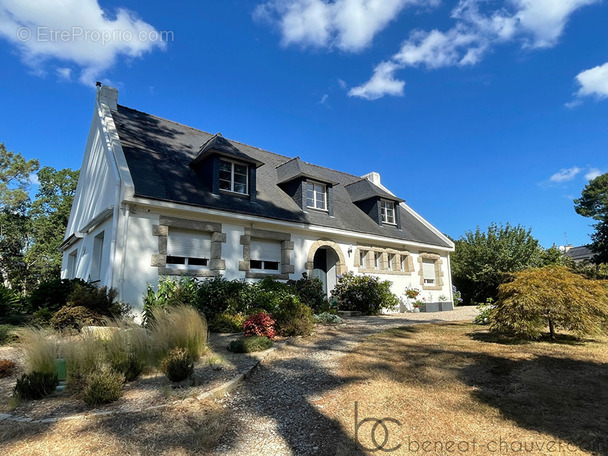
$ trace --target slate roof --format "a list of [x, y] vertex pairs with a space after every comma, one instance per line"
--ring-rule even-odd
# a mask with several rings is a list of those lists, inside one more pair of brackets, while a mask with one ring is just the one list
[[571, 248], [565, 252], [565, 256], [569, 257], [573, 260], [576, 261], [591, 260], [594, 254], [588, 247], [584, 246], [579, 246]]
[[[324, 212], [311, 210], [305, 213], [279, 186], [279, 168], [294, 159], [230, 140], [222, 139], [239, 152], [263, 164], [257, 170], [257, 200], [253, 202], [241, 197], [228, 194], [214, 195], [201, 184], [200, 178], [189, 164], [199, 156], [202, 146], [214, 136], [208, 133], [164, 119], [119, 105], [117, 111], [112, 111], [117, 130], [134, 185], [136, 196], [275, 219], [321, 226], [387, 237], [442, 247], [451, 247], [406, 210], [401, 211], [402, 230], [392, 226], [380, 226], [354, 204], [345, 186], [361, 181], [360, 177], [310, 164], [304, 166], [305, 170], [314, 174], [321, 181], [334, 183], [334, 217]], [[228, 147], [222, 140], [222, 147]]]
[[378, 197], [400, 202], [405, 200], [396, 197], [382, 189], [366, 178], [360, 178], [360, 180], [347, 185], [345, 187], [353, 202], [357, 202], [376, 197]]
[[324, 173], [320, 172], [321, 167], [304, 162], [298, 157], [294, 158], [280, 165], [276, 168], [277, 170], [278, 184], [285, 183], [301, 177], [308, 178], [336, 186], [339, 183], [327, 180]]
[[262, 165], [262, 163], [239, 150], [236, 146], [226, 139], [219, 133], [214, 135], [201, 146], [198, 156], [190, 163], [191, 166], [203, 161], [209, 156], [213, 154], [218, 154], [222, 156], [240, 160], [246, 162], [255, 164], [257, 167]]

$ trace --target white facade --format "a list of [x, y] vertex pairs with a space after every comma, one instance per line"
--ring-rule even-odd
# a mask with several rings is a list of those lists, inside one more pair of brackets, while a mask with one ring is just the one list
[[[330, 290], [340, 274], [349, 271], [374, 275], [392, 282], [392, 291], [402, 298], [406, 287], [418, 288], [425, 299], [429, 310], [451, 309], [452, 291], [449, 256], [454, 246], [449, 240], [402, 202], [401, 209], [412, 214], [450, 246], [446, 248], [408, 242], [398, 239], [265, 218], [148, 199], [134, 196], [133, 185], [110, 111], [116, 106], [116, 91], [104, 86], [98, 93], [93, 119], [63, 249], [62, 278], [80, 278], [118, 289], [119, 299], [127, 302], [136, 310], [142, 310], [142, 299], [148, 283], [155, 286], [162, 275], [213, 275], [212, 266], [227, 279], [251, 279], [274, 274], [283, 278], [299, 279], [305, 271], [321, 277]], [[177, 230], [192, 229], [207, 230], [198, 242], [202, 250], [210, 248], [210, 252], [186, 260], [198, 264], [172, 264], [171, 249], [178, 249]], [[423, 268], [424, 261], [432, 261], [435, 266], [435, 282], [424, 283]], [[374, 261], [361, 265], [361, 251]], [[379, 185], [379, 176], [373, 172], [368, 178]], [[320, 270], [320, 263], [326, 264], [325, 271]], [[400, 258], [404, 258], [402, 271]]]

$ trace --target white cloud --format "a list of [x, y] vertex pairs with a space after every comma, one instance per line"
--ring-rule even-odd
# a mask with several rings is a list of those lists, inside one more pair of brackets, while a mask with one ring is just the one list
[[113, 17], [106, 11], [102, 10], [97, 0], [63, 0], [59, 3], [53, 0], [0, 0], [0, 35], [17, 47], [24, 62], [37, 74], [44, 74], [46, 64], [57, 65], [56, 73], [63, 76], [68, 76], [64, 63], [72, 63], [80, 68], [79, 80], [86, 84], [92, 84], [100, 75], [113, 66], [119, 56], [136, 58], [156, 48], [162, 48], [166, 45], [161, 34], [151, 25], [138, 18], [133, 12], [125, 9], [118, 9]]
[[329, 96], [327, 95], [329, 94], [324, 94], [321, 99], [318, 103], [319, 104], [325, 104], [327, 101]]
[[576, 167], [562, 169], [556, 173], [551, 176], [549, 180], [552, 183], [561, 183], [568, 182], [572, 180], [582, 171], [580, 168], [575, 166]]
[[29, 179], [28, 179], [30, 183], [31, 184], [35, 186], [39, 186], [40, 184], [39, 178], [38, 178], [37, 174], [33, 173], [29, 175]]
[[65, 68], [56, 68], [56, 73], [60, 80], [68, 81], [72, 81], [71, 80], [72, 71], [71, 68], [63, 67]]
[[588, 96], [594, 96], [602, 99], [608, 97], [608, 61], [602, 65], [583, 71], [576, 76], [576, 79], [580, 87], [576, 95], [579, 97]]
[[375, 68], [374, 73], [369, 81], [362, 85], [352, 88], [348, 93], [349, 96], [360, 97], [369, 100], [375, 100], [386, 95], [402, 96], [405, 82], [394, 78], [394, 73], [400, 66], [390, 62], [383, 62]]
[[585, 175], [585, 179], [590, 180], [588, 181], [595, 179], [595, 178], [601, 176], [599, 175], [605, 174], [602, 171], [596, 168], [590, 168], [588, 172]]
[[[451, 16], [456, 22], [454, 26], [446, 31], [433, 30], [429, 31], [413, 30], [397, 52], [389, 60], [398, 68], [424, 66], [429, 69], [434, 69], [451, 66], [476, 65], [492, 47], [505, 42], [518, 40], [523, 48], [543, 48], [555, 45], [560, 37], [569, 18], [578, 9], [601, 0], [506, 0], [502, 7], [491, 9], [492, 3], [482, 0], [460, 0], [458, 4], [452, 11]], [[590, 82], [586, 84], [581, 83], [584, 88], [588, 86], [597, 93], [608, 93], [608, 88], [599, 81], [603, 76], [598, 70], [592, 69], [595, 73], [588, 76]], [[359, 88], [365, 87], [377, 76], [375, 71], [369, 81], [351, 90], [351, 94], [359, 93]], [[387, 90], [386, 95], [393, 94]]]
[[518, 9], [514, 17], [516, 18], [522, 31], [529, 33], [533, 38], [529, 45], [532, 47], [549, 47], [555, 45], [562, 33], [567, 21], [571, 14], [581, 7], [595, 3], [600, 0], [512, 0]]
[[355, 52], [369, 46], [376, 34], [385, 28], [405, 8], [409, 6], [433, 7], [439, 4], [441, 0], [272, 0], [259, 5], [254, 12], [254, 18], [264, 20], [278, 25], [284, 45], [300, 45], [304, 47], [335, 47], [346, 51]]

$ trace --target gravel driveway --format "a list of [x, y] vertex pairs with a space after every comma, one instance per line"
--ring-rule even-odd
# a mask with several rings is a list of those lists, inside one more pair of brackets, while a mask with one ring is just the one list
[[267, 358], [236, 393], [223, 399], [224, 406], [232, 411], [234, 424], [215, 449], [214, 454], [227, 455], [332, 455], [341, 454], [355, 455], [362, 454], [352, 446], [339, 450], [337, 442], [345, 441], [344, 432], [334, 421], [326, 417], [315, 403], [327, 392], [339, 388], [349, 381], [336, 375], [339, 360], [366, 336], [394, 327], [417, 324], [467, 320], [471, 322], [477, 311], [472, 307], [462, 307], [450, 312], [387, 315], [375, 317], [346, 317], [346, 324], [339, 327], [317, 327], [315, 336], [308, 338], [297, 338]]

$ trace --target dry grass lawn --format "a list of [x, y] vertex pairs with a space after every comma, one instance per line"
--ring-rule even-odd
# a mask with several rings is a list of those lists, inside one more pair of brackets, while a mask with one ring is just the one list
[[[350, 438], [355, 439], [354, 406], [358, 403], [357, 440], [365, 447], [373, 450], [383, 446], [383, 451], [351, 451], [344, 454], [382, 454], [391, 448], [399, 447], [389, 454], [418, 455], [477, 454], [553, 454], [608, 455], [608, 341], [604, 339], [579, 342], [564, 337], [560, 343], [537, 342], [520, 344], [507, 340], [498, 340], [489, 334], [485, 328], [469, 324], [450, 323], [415, 326], [392, 330], [370, 337], [341, 361], [340, 374], [346, 381], [345, 386], [315, 402], [326, 416], [338, 420]], [[377, 419], [392, 418], [400, 422], [384, 420], [380, 425]], [[374, 424], [376, 444], [371, 439]], [[386, 442], [383, 424], [388, 431]]]
[[0, 454], [14, 456], [71, 455], [167, 455], [176, 456], [212, 454], [211, 449], [231, 424], [224, 408], [216, 402], [210, 400], [186, 406], [180, 406], [152, 411], [81, 420], [64, 421], [54, 424], [33, 424], [0, 422]]

